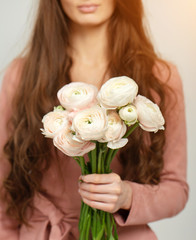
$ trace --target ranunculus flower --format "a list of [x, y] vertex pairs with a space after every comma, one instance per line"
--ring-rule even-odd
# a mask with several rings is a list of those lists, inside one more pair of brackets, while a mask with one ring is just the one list
[[117, 107], [121, 107], [133, 102], [137, 94], [138, 90], [138, 86], [134, 80], [130, 78], [125, 76], [120, 76], [122, 77], [117, 77], [109, 79], [108, 81], [103, 84], [98, 94], [97, 98], [101, 106], [108, 109], [116, 109]]
[[[108, 126], [103, 138], [98, 141], [101, 142], [112, 142], [108, 144], [111, 146], [112, 146], [113, 142], [117, 146], [117, 142], [125, 135], [126, 131], [126, 126], [119, 116], [116, 111], [109, 111], [107, 115], [108, 121]], [[118, 146], [121, 146], [119, 144], [119, 143], [118, 144]], [[117, 148], [121, 148], [119, 147]], [[124, 142], [123, 143], [124, 145]]]
[[78, 141], [74, 140], [72, 130], [71, 132], [70, 128], [65, 128], [56, 136], [55, 137], [53, 140], [54, 145], [65, 154], [69, 156], [82, 156], [92, 150], [95, 149], [96, 145], [95, 143], [84, 141]]
[[76, 133], [76, 137], [80, 138], [80, 139], [88, 141], [89, 140], [97, 140], [101, 139], [104, 135], [107, 128], [107, 120], [106, 111], [100, 107], [98, 106], [93, 106], [93, 107], [83, 110], [77, 113], [74, 118], [72, 124], [72, 130]]
[[127, 106], [120, 109], [119, 112], [120, 118], [124, 120], [127, 125], [130, 126], [136, 123], [137, 121], [137, 112], [136, 108], [132, 105], [127, 105]]
[[107, 115], [108, 121], [108, 126], [104, 136], [101, 140], [98, 141], [103, 142], [108, 142], [107, 147], [114, 149], [121, 148], [125, 146], [127, 144], [128, 140], [129, 139], [122, 139], [126, 132], [126, 126], [119, 116], [116, 111], [109, 111]]
[[139, 123], [140, 126], [143, 130], [151, 132], [156, 132], [159, 130], [164, 130], [164, 126], [163, 126], [165, 122], [161, 112], [157, 104], [154, 103], [144, 96], [138, 95], [135, 100], [134, 104], [137, 110]]
[[57, 94], [59, 100], [62, 106], [69, 111], [76, 111], [84, 109], [90, 107], [96, 103], [97, 102], [96, 98], [97, 96], [98, 90], [94, 85], [88, 84], [81, 82], [73, 82], [66, 85], [59, 90]]
[[53, 109], [55, 110], [48, 113], [44, 116], [42, 120], [43, 126], [45, 128], [41, 129], [42, 133], [45, 137], [52, 138], [53, 138], [64, 128], [68, 125], [68, 112], [64, 110], [63, 109], [62, 107], [58, 107]]

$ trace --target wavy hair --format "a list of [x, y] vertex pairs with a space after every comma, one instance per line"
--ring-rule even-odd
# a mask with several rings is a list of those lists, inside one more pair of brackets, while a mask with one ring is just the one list
[[[70, 77], [69, 73], [72, 65], [72, 60], [68, 50], [70, 46], [69, 41], [69, 20], [65, 14], [61, 5], [60, 0], [40, 0], [38, 13], [30, 43], [25, 58], [18, 88], [13, 100], [13, 115], [10, 121], [11, 133], [9, 138], [4, 148], [4, 151], [11, 165], [11, 170], [8, 177], [4, 180], [4, 187], [8, 195], [8, 206], [7, 213], [17, 218], [21, 223], [28, 224], [26, 216], [26, 210], [31, 204], [35, 191], [44, 192], [41, 185], [43, 172], [50, 167], [51, 156], [51, 152], [48, 152], [50, 142], [43, 138], [40, 133], [41, 121], [43, 115], [50, 111], [57, 102], [56, 93], [63, 85], [70, 82]], [[167, 94], [167, 88], [153, 73], [153, 68], [157, 61], [165, 63], [157, 57], [145, 29], [143, 21], [143, 8], [141, 0], [117, 0], [116, 7], [108, 27], [108, 58], [109, 62], [108, 67], [108, 71], [111, 77], [125, 75], [134, 79], [139, 84], [140, 94], [144, 95], [154, 101], [153, 91], [161, 100], [160, 107], [164, 114], [165, 97]], [[126, 170], [122, 178], [131, 180], [139, 183], [158, 184], [160, 180], [160, 174], [163, 167], [163, 149], [165, 141], [164, 131], [161, 131], [156, 134], [145, 133], [138, 128], [131, 136], [129, 140], [129, 144], [121, 150], [121, 161]]]

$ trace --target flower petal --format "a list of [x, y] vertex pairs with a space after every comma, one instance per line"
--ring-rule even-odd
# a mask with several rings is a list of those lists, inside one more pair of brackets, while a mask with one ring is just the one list
[[105, 108], [112, 109], [116, 109], [117, 107], [121, 107], [127, 105], [128, 103], [132, 103], [136, 96], [138, 91], [138, 86], [134, 80], [128, 77], [124, 76], [119, 76], [121, 77], [117, 77], [109, 79], [108, 81], [103, 84], [97, 96], [97, 98], [101, 106]]
[[107, 147], [113, 149], [118, 149], [123, 147], [128, 143], [128, 139], [127, 138], [123, 138], [118, 141], [108, 142]]

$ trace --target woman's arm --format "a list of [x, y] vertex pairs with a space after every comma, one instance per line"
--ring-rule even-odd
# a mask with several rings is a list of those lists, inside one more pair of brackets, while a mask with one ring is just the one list
[[[165, 132], [166, 130], [166, 144], [164, 154], [164, 168], [161, 175], [161, 181], [159, 185], [155, 186], [139, 184], [133, 182], [129, 182], [131, 188], [133, 192], [133, 197], [132, 206], [127, 218], [123, 219], [121, 214], [116, 213], [115, 217], [119, 225], [133, 225], [149, 223], [157, 220], [174, 216], [184, 208], [188, 198], [188, 185], [186, 179], [187, 160], [186, 129], [185, 109], [182, 83], [177, 70], [174, 66], [170, 66], [171, 70], [171, 75], [168, 84], [174, 90], [176, 95], [176, 99], [168, 99], [168, 109], [174, 102], [175, 104], [172, 110], [170, 108], [165, 116], [167, 124]], [[164, 82], [167, 77], [167, 71], [163, 68], [157, 72], [155, 73], [160, 75]]]
[[19, 225], [17, 221], [7, 216], [6, 211], [6, 202], [3, 201], [3, 197], [5, 193], [5, 189], [3, 187], [3, 182], [7, 175], [8, 175], [10, 170], [10, 166], [8, 162], [3, 153], [3, 147], [7, 140], [8, 135], [6, 127], [7, 126], [7, 122], [11, 115], [12, 110], [11, 105], [11, 100], [16, 88], [16, 84], [20, 69], [21, 64], [21, 60], [15, 60], [9, 67], [5, 74], [1, 88], [0, 95], [0, 111], [1, 115], [0, 120], [0, 239], [13, 240], [19, 240]]
[[[181, 80], [175, 67], [171, 67], [171, 75], [168, 83], [175, 92], [177, 97], [175, 106], [171, 111], [167, 113], [166, 119], [167, 123], [166, 130], [166, 144], [164, 154], [164, 168], [161, 175], [161, 182], [157, 185], [140, 184], [128, 181], [121, 181], [127, 184], [125, 189], [128, 190], [126, 195], [122, 189], [121, 192], [125, 197], [123, 198], [126, 202], [129, 197], [130, 209], [125, 211], [117, 211], [114, 215], [118, 224], [122, 226], [144, 224], [164, 218], [173, 216], [180, 212], [184, 207], [188, 198], [188, 186], [186, 180], [186, 137], [185, 114], [184, 100]], [[92, 197], [93, 188], [91, 178], [91, 184], [89, 188], [87, 187], [89, 180], [88, 178], [84, 179], [86, 181], [85, 185], [80, 184], [81, 194], [85, 201], [90, 198], [87, 195]], [[160, 74], [163, 81], [167, 78], [167, 71], [164, 69], [157, 72], [157, 74]], [[121, 205], [118, 205], [119, 199], [123, 197], [118, 195], [117, 204], [117, 208]], [[120, 209], [126, 209], [125, 205], [122, 203]], [[91, 200], [92, 201], [87, 203], [95, 205], [95, 201]], [[172, 104], [170, 99], [168, 102], [168, 108]], [[84, 186], [89, 193], [84, 192]], [[119, 184], [123, 187], [122, 183]], [[172, 102], [175, 102], [174, 98]]]

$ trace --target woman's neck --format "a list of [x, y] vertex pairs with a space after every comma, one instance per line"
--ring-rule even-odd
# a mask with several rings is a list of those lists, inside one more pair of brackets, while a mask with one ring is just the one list
[[71, 36], [71, 48], [72, 46], [71, 53], [73, 61], [74, 62], [80, 62], [89, 65], [95, 66], [98, 64], [107, 64], [107, 25], [105, 24], [103, 25], [94, 27], [88, 27], [74, 26], [70, 29], [72, 29]]

